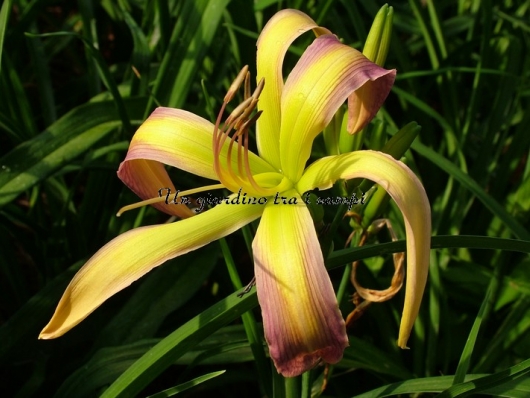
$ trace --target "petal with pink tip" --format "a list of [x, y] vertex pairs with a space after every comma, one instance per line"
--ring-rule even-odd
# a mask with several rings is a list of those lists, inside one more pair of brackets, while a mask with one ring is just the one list
[[282, 97], [281, 113], [280, 152], [282, 171], [295, 182], [300, 178], [311, 151], [313, 140], [329, 122], [338, 109], [351, 94], [371, 81], [370, 90], [362, 90], [363, 97], [369, 97], [362, 103], [370, 107], [367, 111], [354, 116], [366, 118], [358, 123], [364, 125], [373, 117], [387, 96], [394, 82], [395, 70], [386, 70], [373, 63], [358, 51], [341, 43], [335, 36], [325, 35], [317, 38], [307, 49], [287, 79]]
[[307, 168], [297, 185], [298, 192], [304, 192], [316, 188], [328, 190], [337, 179], [367, 178], [379, 184], [394, 200], [403, 214], [406, 229], [407, 241], [407, 274], [405, 300], [398, 340], [398, 344], [401, 348], [405, 348], [415, 320], [418, 314], [427, 278], [429, 265], [431, 227], [431, 214], [429, 202], [424, 189], [421, 183], [413, 172], [403, 163], [382, 152], [370, 151], [358, 151], [350, 153], [323, 158], [317, 161]]
[[329, 363], [336, 363], [341, 360], [344, 348], [349, 345], [344, 322], [339, 310], [331, 282], [324, 265], [323, 258], [311, 216], [306, 206], [296, 192], [292, 190], [281, 195], [290, 198], [296, 198], [299, 205], [267, 204], [253, 243], [257, 292], [263, 316], [263, 322], [270, 353], [278, 372], [287, 377], [294, 377], [312, 368], [322, 360]]
[[[177, 109], [158, 107], [139, 128], [132, 139], [126, 158], [121, 164], [118, 173], [119, 178], [142, 199], [157, 198], [159, 189], [169, 187], [175, 193], [175, 189], [162, 164], [169, 165], [206, 178], [217, 180], [217, 176], [213, 167], [212, 137], [214, 125], [206, 120], [189, 112]], [[253, 173], [270, 172], [275, 170], [264, 161], [253, 153], [249, 153], [249, 159], [250, 167]], [[192, 215], [190, 210], [184, 206], [166, 205], [162, 203], [153, 206], [166, 213], [185, 217]], [[228, 144], [228, 139], [220, 153], [221, 161], [226, 164]], [[237, 170], [237, 156], [232, 156], [233, 169]]]
[[[160, 189], [165, 188], [169, 188], [171, 193], [170, 198], [172, 201], [176, 190], [163, 164], [153, 160], [135, 159], [126, 162], [122, 162], [118, 171], [118, 177], [135, 193], [142, 199], [147, 199], [157, 197]], [[184, 204], [171, 204], [167, 205], [163, 202], [152, 205], [162, 212], [182, 218], [187, 218], [195, 215], [196, 213], [190, 209]], [[169, 191], [163, 190], [161, 195], [165, 196]]]
[[265, 86], [259, 100], [258, 106], [263, 112], [257, 123], [258, 130], [257, 137], [258, 150], [261, 156], [278, 169], [280, 169], [279, 149], [278, 145], [280, 128], [280, 101], [283, 85], [282, 65], [286, 52], [295, 39], [312, 28], [316, 36], [331, 33], [327, 29], [319, 27], [309, 16], [297, 10], [287, 9], [277, 12], [267, 23], [260, 34], [257, 44], [257, 82], [265, 78]]
[[378, 80], [374, 81], [367, 81], [364, 85], [354, 92], [348, 97], [348, 118], [347, 131], [351, 134], [358, 132], [370, 122], [377, 112], [381, 105], [385, 100], [388, 94], [388, 91], [380, 91], [379, 86], [380, 82]]
[[79, 323], [110, 297], [131, 284], [151, 270], [172, 258], [185, 254], [233, 232], [259, 217], [265, 207], [261, 205], [246, 205], [222, 204], [199, 215], [170, 224], [137, 228], [120, 235], [102, 248], [78, 271], [64, 293], [52, 318], [48, 324], [42, 331], [39, 338], [48, 339], [59, 337]]

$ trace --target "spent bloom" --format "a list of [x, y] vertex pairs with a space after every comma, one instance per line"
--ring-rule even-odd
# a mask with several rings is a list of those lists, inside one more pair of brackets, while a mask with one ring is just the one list
[[[316, 365], [321, 360], [332, 364], [340, 361], [348, 341], [344, 322], [327, 272], [312, 218], [302, 198], [304, 193], [316, 188], [327, 189], [338, 179], [367, 178], [376, 182], [388, 192], [403, 212], [407, 232], [408, 275], [404, 308], [398, 344], [404, 348], [419, 309], [427, 274], [430, 233], [430, 209], [423, 187], [417, 178], [404, 164], [381, 152], [358, 151], [319, 159], [306, 168], [314, 139], [324, 129], [340, 106], [348, 99], [351, 130], [360, 130], [371, 120], [387, 96], [394, 82], [395, 70], [386, 70], [373, 63], [356, 50], [343, 44], [325, 28], [320, 27], [304, 13], [294, 10], [283, 10], [276, 14], [263, 29], [257, 44], [257, 88], [251, 93], [249, 73], [245, 67], [229, 90], [215, 124], [186, 111], [161, 107], [156, 109], [135, 133], [128, 152], [118, 171], [119, 178], [145, 201], [162, 211], [183, 218], [174, 223], [133, 229], [119, 236], [100, 249], [80, 270], [67, 288], [53, 317], [39, 337], [45, 339], [58, 337], [79, 323], [108, 298], [167, 260], [194, 250], [224, 236], [261, 217], [253, 245], [256, 285], [269, 352], [278, 371], [288, 377], [296, 376]], [[227, 201], [199, 214], [183, 204], [165, 203], [163, 198], [154, 198], [162, 187], [176, 191], [163, 165], [169, 165], [218, 182], [217, 184], [184, 192], [180, 195], [223, 188], [233, 192], [232, 197], [261, 198], [250, 205]], [[284, 83], [281, 66], [287, 49], [296, 38], [312, 29], [317, 37], [305, 51]], [[244, 86], [244, 99], [222, 123], [225, 108], [240, 86]], [[256, 135], [258, 155], [249, 150], [249, 129], [255, 125], [257, 129]]]

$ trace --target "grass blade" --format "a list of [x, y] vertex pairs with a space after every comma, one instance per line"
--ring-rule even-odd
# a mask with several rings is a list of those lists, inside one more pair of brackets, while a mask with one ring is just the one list
[[151, 381], [182, 355], [198, 343], [221, 327], [238, 318], [245, 312], [257, 306], [257, 296], [255, 292], [251, 292], [240, 299], [236, 292], [222, 300], [188, 322], [164, 339], [135, 363], [125, 372], [102, 394], [102, 398], [135, 396]]
[[[86, 103], [74, 109], [65, 115], [43, 132], [34, 138], [25, 142], [17, 147], [0, 159], [2, 170], [0, 174], [0, 207], [14, 199], [18, 194], [40, 182], [84, 152], [90, 149], [96, 142], [121, 126], [122, 122], [119, 117], [112, 102]], [[141, 100], [127, 101], [131, 114], [139, 114], [145, 101]]]
[[468, 175], [463, 172], [451, 162], [431, 149], [415, 141], [411, 147], [420, 154], [446, 172], [458, 181], [467, 189], [473, 193], [494, 215], [501, 219], [503, 223], [507, 226], [516, 237], [526, 240], [530, 240], [530, 232], [516, 220], [492, 197], [473, 179]]
[[70, 36], [75, 37], [81, 40], [96, 62], [102, 79], [107, 88], [112, 95], [116, 107], [124, 128], [127, 132], [132, 133], [132, 128], [129, 117], [127, 113], [123, 99], [106, 63], [98, 49], [86, 38], [75, 33], [65, 32], [59, 32], [55, 33], [51, 33], [35, 35], [25, 33], [29, 37], [43, 37]]
[[172, 396], [189, 389], [193, 387], [203, 383], [206, 381], [221, 375], [227, 371], [224, 370], [222, 371], [212, 372], [196, 378], [187, 382], [163, 391], [159, 393], [150, 396], [147, 398], [163, 398]]
[[[498, 250], [521, 252], [530, 254], [530, 242], [527, 241], [478, 236], [434, 236], [431, 240], [431, 249], [448, 248], [462, 248], [475, 249]], [[366, 258], [371, 257], [406, 251], [406, 243], [403, 239], [399, 241], [370, 245], [334, 251], [326, 260], [326, 265], [328, 269], [332, 269], [342, 266], [347, 263]]]
[[486, 392], [491, 389], [502, 386], [502, 385], [516, 380], [530, 373], [530, 358], [518, 364], [500, 372], [477, 379], [456, 385], [446, 390], [439, 395], [438, 398], [449, 398], [468, 395], [472, 393]]
[[4, 43], [5, 36], [8, 22], [13, 0], [5, 0], [0, 10], [0, 74], [2, 67], [2, 58]]

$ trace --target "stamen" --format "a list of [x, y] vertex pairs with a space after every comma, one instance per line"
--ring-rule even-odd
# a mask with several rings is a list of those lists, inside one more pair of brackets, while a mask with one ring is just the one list
[[[127, 205], [123, 207], [117, 212], [116, 216], [119, 217], [125, 212], [131, 210], [145, 206], [162, 202], [165, 202], [167, 199], [167, 195], [141, 201], [133, 204]], [[186, 196], [201, 192], [213, 190], [227, 188], [222, 184], [215, 184], [213, 185], [205, 186], [188, 190], [182, 191], [183, 192], [177, 191], [177, 195], [173, 197], [173, 201], [180, 197]]]
[[265, 83], [265, 81], [263, 77], [259, 82], [253, 94], [252, 95], [253, 98], [258, 99], [264, 87]]
[[220, 154], [221, 150], [224, 146], [227, 139], [230, 137], [230, 141], [227, 152], [227, 165], [226, 169], [222, 169], [219, 157], [216, 157], [214, 163], [214, 167], [219, 179], [225, 186], [233, 191], [236, 191], [243, 186], [245, 182], [241, 178], [238, 174], [234, 173], [232, 166], [232, 154], [234, 141], [238, 138], [238, 134], [236, 131], [231, 137], [230, 134], [233, 129], [234, 122], [228, 126], [227, 130], [220, 134], [216, 144], [218, 149], [217, 154]]
[[231, 85], [227, 93], [224, 98], [224, 102], [228, 103], [229, 102], [230, 102], [235, 94], [239, 89], [241, 85], [244, 81], [248, 72], [248, 65], [247, 65], [242, 68], [238, 75]]
[[246, 99], [234, 109], [228, 117], [225, 122], [225, 124], [230, 124], [240, 116], [249, 105], [252, 101], [252, 97], [250, 97]]
[[242, 151], [244, 147], [243, 148], [242, 140], [247, 138], [248, 132], [238, 131], [238, 134], [242, 134], [238, 139], [238, 154], [237, 152], [238, 160], [238, 167], [239, 175], [244, 176], [242, 157]]
[[227, 102], [223, 102], [223, 104], [217, 118], [213, 133], [213, 138], [212, 136], [213, 141], [213, 145], [214, 159], [216, 159], [218, 154], [218, 149], [216, 145], [218, 142], [218, 135], [219, 128], [221, 121], [221, 119], [227, 104]]
[[[233, 172], [232, 165], [232, 155], [233, 145], [236, 140], [237, 136], [235, 133], [231, 138], [230, 136], [230, 141], [227, 154], [227, 165], [228, 173], [230, 177], [239, 181], [241, 181], [241, 179]], [[228, 138], [228, 134], [224, 137]]]
[[[212, 143], [214, 162], [214, 170], [218, 176], [221, 181], [222, 179], [222, 169], [220, 164], [219, 157], [220, 153], [226, 139], [226, 135], [224, 131], [219, 132], [219, 127], [224, 110], [228, 102], [224, 102], [219, 113], [214, 130], [212, 139]], [[232, 128], [230, 125], [228, 129], [229, 132]]]
[[[240, 184], [239, 188], [252, 186], [252, 191], [263, 192], [268, 190], [259, 185], [253, 177], [250, 166], [248, 151], [249, 151], [249, 128], [261, 116], [261, 110], [251, 117], [257, 106], [259, 97], [264, 87], [264, 79], [261, 79], [253, 93], [251, 95], [250, 80], [250, 74], [246, 65], [240, 72], [230, 87], [216, 122], [213, 138], [214, 169], [220, 181], [229, 189], [239, 189], [235, 185]], [[243, 83], [244, 87], [244, 101], [236, 107], [226, 119], [223, 128], [221, 128], [221, 119], [228, 102], [233, 99], [237, 90]], [[230, 136], [230, 142], [227, 149], [226, 168], [221, 164], [220, 157], [221, 150]], [[237, 142], [237, 172], [234, 172], [232, 165], [232, 154], [235, 142]]]
[[247, 73], [245, 80], [244, 91], [244, 98], [245, 100], [249, 98], [251, 94], [250, 93], [251, 88], [250, 83], [250, 73]]
[[248, 121], [244, 125], [246, 132], [244, 142], [244, 148], [245, 146], [244, 155], [244, 163], [246, 172], [246, 176], [248, 180], [255, 189], [260, 190], [261, 189], [253, 177], [251, 172], [248, 154], [249, 150], [248, 149], [248, 127], [256, 122], [261, 115], [262, 111], [260, 110]]
[[249, 116], [253, 112], [259, 100], [252, 98], [250, 103], [249, 105], [238, 118], [235, 127], [238, 131], [239, 130], [241, 125], [247, 121]]
[[[231, 101], [243, 82], [245, 82], [245, 86], [249, 85], [249, 79], [248, 66], [244, 66], [236, 78], [233, 82], [224, 98], [223, 104], [217, 118], [213, 133], [212, 142], [214, 161], [214, 169], [220, 180], [224, 182], [223, 171], [219, 160], [219, 156], [222, 148], [233, 127], [233, 119], [237, 120], [237, 119], [244, 110], [247, 104], [240, 104], [232, 113], [228, 118], [225, 124], [225, 130], [220, 135], [219, 131], [222, 117], [224, 113], [227, 104]], [[233, 174], [231, 170], [229, 174]]]

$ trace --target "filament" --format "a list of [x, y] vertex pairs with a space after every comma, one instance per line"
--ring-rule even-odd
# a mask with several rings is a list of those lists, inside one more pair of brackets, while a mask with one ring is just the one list
[[[262, 192], [267, 191], [257, 183], [253, 177], [250, 166], [248, 151], [249, 129], [261, 115], [261, 111], [251, 116], [255, 109], [264, 86], [264, 79], [259, 82], [255, 90], [251, 94], [250, 81], [250, 75], [248, 67], [244, 67], [231, 85], [225, 97], [216, 121], [212, 140], [214, 160], [214, 169], [220, 181], [227, 187], [235, 191], [239, 188], [247, 188], [251, 186], [253, 191]], [[223, 127], [221, 127], [221, 121], [227, 105], [233, 98], [242, 84], [244, 88], [244, 101], [237, 106], [225, 120]], [[228, 138], [230, 138], [227, 149], [226, 168], [221, 163], [220, 154]], [[232, 167], [232, 155], [235, 150], [235, 142], [237, 142], [237, 173]]]

